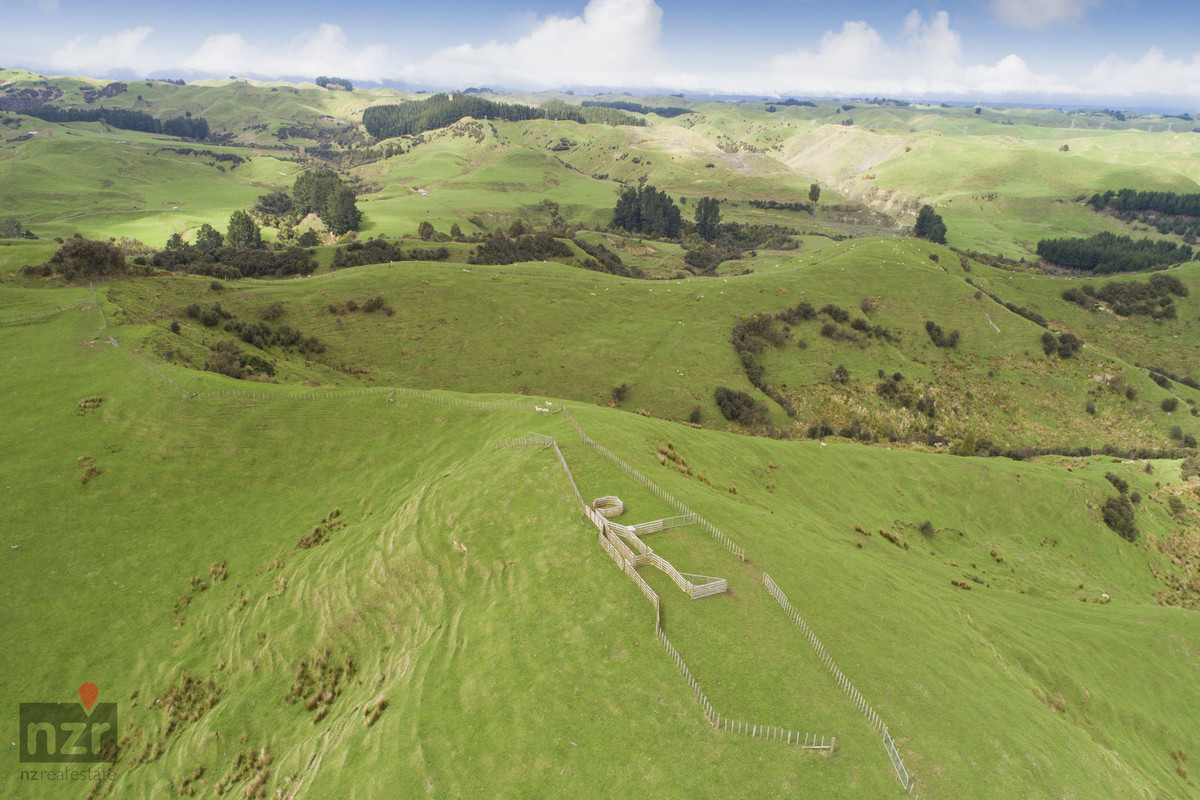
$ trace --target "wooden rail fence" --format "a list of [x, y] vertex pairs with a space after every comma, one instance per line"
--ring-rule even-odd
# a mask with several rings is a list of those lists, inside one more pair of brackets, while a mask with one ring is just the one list
[[[665, 632], [660, 597], [638, 573], [636, 567], [644, 564], [654, 566], [665, 572], [690, 596], [697, 598], [725, 592], [726, 580], [678, 572], [670, 563], [658, 556], [640, 540], [634, 531], [655, 532], [674, 525], [695, 524], [699, 516], [690, 511], [682, 516], [631, 526], [621, 526], [611, 521], [606, 515], [624, 508], [618, 497], [608, 496], [598, 498], [589, 504], [583, 501], [570, 469], [553, 437], [532, 433], [525, 436], [508, 438], [498, 442], [497, 447], [506, 449], [527, 447], [552, 448], [556, 453], [585, 515], [597, 527], [600, 546], [634, 582], [655, 610], [655, 635], [685, 678], [707, 722], [718, 730], [791, 745], [804, 749], [833, 752], [836, 737], [806, 733], [788, 728], [741, 721], [717, 712], [682, 656], [670, 641]], [[691, 578], [709, 581], [700, 584]]]
[[562, 408], [563, 414], [575, 430], [583, 443], [597, 451], [644, 487], [669, 504], [682, 514], [695, 516], [699, 525], [711, 536], [741, 560], [745, 561], [744, 550], [720, 530], [699, 515], [668, 492], [657, 485], [640, 472], [587, 435], [569, 410]]

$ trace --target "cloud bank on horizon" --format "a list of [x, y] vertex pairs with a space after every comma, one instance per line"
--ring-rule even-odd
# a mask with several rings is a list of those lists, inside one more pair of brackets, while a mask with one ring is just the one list
[[[947, 11], [896, 13], [894, 4], [865, 1], [852, 7], [853, 18], [819, 28], [803, 17], [810, 4], [790, 7], [801, 26], [774, 51], [743, 34], [735, 22], [722, 31], [706, 2], [680, 6], [666, 0], [588, 0], [577, 15], [526, 13], [508, 36], [463, 42], [469, 28], [451, 23], [427, 36], [416, 24], [389, 41], [365, 41], [380, 36], [379, 28], [356, 29], [352, 34], [335, 22], [310, 23], [290, 38], [279, 39], [248, 19], [241, 30], [205, 30], [197, 23], [191, 41], [177, 29], [158, 29], [152, 21], [98, 33], [94, 24], [49, 48], [22, 29], [21, 20], [36, 29], [39, 17], [68, 15], [60, 0], [18, 0], [17, 24], [0, 34], [0, 48], [9, 64], [48, 73], [135, 77], [182, 72], [188, 77], [311, 78], [324, 73], [366, 82], [429, 88], [461, 88], [472, 85], [514, 90], [599, 89], [777, 96], [884, 96], [910, 99], [1059, 101], [1065, 98], [1135, 102], [1142, 98], [1169, 99], [1184, 106], [1200, 106], [1200, 51], [1185, 55], [1157, 44], [1102, 37], [1099, 27], [1083, 33], [1113, 48], [1063, 46], [1067, 57], [1048, 68], [1042, 55], [1051, 37], [1089, 24], [1089, 16], [1124, 5], [1123, 14], [1138, 10], [1120, 0], [1080, 0], [988, 0], [983, 13], [978, 2], [964, 4], [961, 18]], [[671, 33], [675, 19], [699, 45], [684, 48]], [[746, 11], [767, 5], [759, 0], [747, 0]], [[700, 8], [710, 13], [707, 32]]]

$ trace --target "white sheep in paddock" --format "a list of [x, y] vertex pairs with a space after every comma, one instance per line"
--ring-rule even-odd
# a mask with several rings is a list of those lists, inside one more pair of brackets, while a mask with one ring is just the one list
[[549, 413], [549, 409], [536, 406], [535, 407], [535, 411], [542, 413]]

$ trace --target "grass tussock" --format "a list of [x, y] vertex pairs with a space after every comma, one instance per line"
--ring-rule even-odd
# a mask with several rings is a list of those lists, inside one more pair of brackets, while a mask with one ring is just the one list
[[345, 521], [340, 518], [340, 509], [336, 508], [322, 519], [320, 523], [314, 526], [311, 531], [300, 538], [296, 544], [296, 549], [309, 549], [325, 543], [331, 534], [345, 527]]
[[320, 654], [313, 658], [302, 660], [298, 663], [294, 682], [285, 698], [286, 702], [290, 704], [302, 702], [305, 709], [313, 713], [313, 723], [319, 722], [328, 712], [329, 708], [341, 693], [343, 681], [353, 677], [357, 671], [356, 665], [350, 654], [344, 654], [340, 662], [331, 658], [331, 650], [325, 646]]
[[239, 783], [246, 782], [243, 792], [244, 798], [263, 798], [268, 796], [267, 786], [271, 773], [270, 766], [273, 760], [269, 747], [264, 747], [256, 752], [251, 748], [241, 751], [234, 757], [229, 774], [216, 784], [215, 789], [217, 795], [224, 795]]
[[222, 692], [222, 688], [211, 679], [201, 679], [183, 670], [178, 681], [170, 686], [162, 695], [155, 699], [154, 705], [162, 709], [166, 717], [161, 732], [164, 738], [181, 731], [189, 725], [198, 721], [204, 714], [218, 703]]

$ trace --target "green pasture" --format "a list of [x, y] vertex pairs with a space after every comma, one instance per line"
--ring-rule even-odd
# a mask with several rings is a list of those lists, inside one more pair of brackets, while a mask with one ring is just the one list
[[[1171, 427], [1200, 436], [1200, 424], [1184, 410], [1169, 414], [1160, 409], [1163, 398], [1200, 399], [1191, 388], [1159, 389], [1141, 367], [1152, 365], [1186, 373], [1188, 345], [1170, 359], [1152, 357], [1166, 333], [1186, 346], [1197, 316], [1192, 297], [1179, 299], [1180, 319], [1163, 322], [1092, 315], [1056, 297], [1069, 282], [1044, 276], [1020, 276], [976, 264], [969, 273], [947, 249], [903, 238], [850, 241], [810, 253], [760, 254], [752, 274], [704, 279], [636, 281], [551, 263], [492, 267], [410, 262], [347, 270], [305, 281], [248, 282], [213, 291], [207, 279], [182, 277], [116, 284], [107, 291], [124, 318], [150, 323], [153, 352], [181, 365], [202, 368], [214, 333], [182, 313], [189, 303], [220, 303], [241, 319], [253, 322], [268, 302], [283, 303], [283, 323], [328, 343], [328, 353], [304, 359], [276, 350], [261, 355], [276, 364], [277, 380], [342, 385], [389, 385], [550, 395], [606, 404], [615, 386], [629, 385], [623, 408], [683, 420], [699, 405], [705, 426], [726, 427], [712, 395], [718, 385], [749, 392], [767, 406], [775, 423], [801, 436], [820, 419], [839, 432], [858, 421], [884, 437], [890, 430], [908, 441], [921, 440], [930, 426], [953, 446], [968, 435], [1005, 446], [1166, 447]], [[792, 307], [804, 301], [819, 309], [831, 304], [886, 332], [890, 338], [872, 338], [841, 324], [835, 339], [822, 335], [828, 316], [796, 324], [782, 347], [767, 347], [759, 356], [767, 382], [787, 394], [798, 411], [790, 421], [779, 406], [750, 386], [729, 339], [737, 318]], [[1074, 359], [1043, 355], [1040, 327], [990, 299], [981, 289], [1049, 318], [1056, 330], [1077, 332], [1087, 345]], [[881, 377], [900, 373], [915, 393], [937, 402], [934, 419], [887, 402], [875, 392]], [[379, 295], [395, 309], [395, 315], [331, 313], [329, 306]], [[926, 321], [961, 334], [956, 349], [936, 348], [925, 331]], [[671, 246], [645, 244], [628, 260], [651, 268]], [[851, 375], [844, 385], [830, 379], [840, 365]], [[1196, 285], [1190, 268], [1179, 273], [1187, 284]], [[181, 322], [179, 335], [165, 330], [172, 320]], [[1137, 399], [1126, 399], [1125, 386], [1135, 387]], [[612, 240], [588, 234], [623, 253]], [[1097, 414], [1082, 413], [1090, 402]]]

